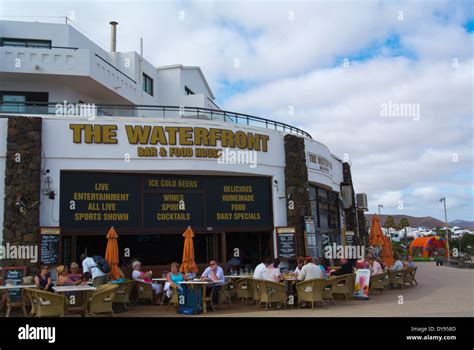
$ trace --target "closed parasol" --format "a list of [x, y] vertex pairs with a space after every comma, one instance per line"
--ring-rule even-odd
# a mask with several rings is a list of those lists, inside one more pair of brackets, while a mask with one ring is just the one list
[[180, 269], [181, 273], [197, 273], [198, 269], [197, 265], [195, 261], [194, 246], [193, 241], [194, 233], [190, 225], [183, 234], [184, 239], [184, 243], [182, 263]]
[[121, 277], [120, 271], [118, 267], [119, 260], [118, 245], [117, 239], [118, 235], [113, 226], [109, 230], [106, 236], [108, 240], [105, 255], [105, 260], [109, 263], [110, 267], [110, 271], [109, 275], [111, 280], [116, 280]]

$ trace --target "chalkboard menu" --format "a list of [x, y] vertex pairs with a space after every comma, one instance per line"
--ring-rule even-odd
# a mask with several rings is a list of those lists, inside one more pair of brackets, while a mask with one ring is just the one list
[[[18, 285], [22, 284], [24, 275], [26, 274], [26, 267], [7, 267], [3, 268], [4, 273], [3, 274], [3, 280], [5, 285], [11, 284], [14, 285]], [[22, 299], [22, 294], [21, 289], [9, 289], [8, 291], [10, 300], [14, 302], [21, 301]]]
[[270, 179], [265, 177], [176, 175], [124, 174], [80, 172], [63, 171], [61, 175], [60, 208], [60, 224], [62, 232], [70, 232], [81, 228], [104, 232], [112, 225], [119, 230], [123, 228], [131, 232], [143, 233], [143, 231], [173, 229], [185, 229], [189, 224], [198, 230], [235, 229], [242, 227], [252, 227], [254, 231], [271, 229], [273, 225]]
[[292, 259], [296, 258], [296, 250], [295, 227], [277, 227], [276, 229], [278, 249], [278, 257], [285, 259]]
[[59, 228], [40, 228], [40, 263], [50, 265], [55, 265], [59, 263], [60, 239], [60, 232]]

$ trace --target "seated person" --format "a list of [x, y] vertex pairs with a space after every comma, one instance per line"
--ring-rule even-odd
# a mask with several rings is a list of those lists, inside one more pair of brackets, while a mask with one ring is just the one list
[[81, 280], [83, 279], [81, 279], [74, 281], [69, 278], [67, 272], [67, 268], [63, 265], [58, 265], [56, 269], [58, 277], [57, 278], [56, 285], [59, 286], [78, 285], [83, 283], [87, 284]]
[[140, 261], [134, 261], [132, 265], [133, 270], [132, 275], [133, 280], [139, 282], [151, 285], [152, 288], [154, 293], [154, 303], [159, 305], [159, 301], [157, 297], [162, 291], [162, 286], [159, 284], [154, 284], [151, 279], [152, 273], [151, 271], [146, 272], [146, 273], [141, 271], [142, 265]]
[[281, 272], [279, 267], [280, 261], [279, 259], [274, 259], [272, 263], [268, 265], [267, 269], [264, 273], [263, 279], [266, 280], [275, 282], [279, 282], [280, 278]]
[[406, 265], [407, 268], [414, 268], [415, 266], [415, 262], [414, 264], [413, 258], [412, 256], [408, 256], [408, 259]]
[[46, 291], [53, 292], [52, 287], [53, 285], [50, 274], [48, 271], [48, 266], [46, 265], [41, 265], [40, 270], [40, 272], [35, 276], [34, 281], [38, 289]]
[[298, 280], [301, 281], [315, 279], [320, 279], [324, 277], [323, 271], [321, 269], [318, 265], [314, 264], [313, 258], [309, 256], [305, 258], [305, 264], [302, 268], [300, 273], [297, 277]]
[[170, 287], [174, 287], [177, 289], [178, 293], [181, 293], [183, 289], [180, 285], [181, 282], [187, 279], [187, 277], [179, 271], [179, 264], [175, 262], [173, 262], [170, 267], [171, 271], [167, 274], [166, 278], [167, 278], [164, 289], [168, 298], [171, 298], [172, 294], [172, 288]]
[[222, 268], [218, 266], [216, 260], [211, 260], [209, 265], [204, 271], [200, 279], [215, 282], [217, 283], [213, 286], [207, 286], [207, 292], [211, 293], [213, 303], [216, 305], [218, 304], [218, 295], [220, 291], [221, 286], [225, 284], [224, 272]]
[[403, 269], [404, 267], [404, 265], [402, 261], [401, 260], [400, 254], [396, 253], [394, 257], [396, 260], [392, 267], [389, 269], [392, 271], [398, 271]]
[[339, 276], [353, 273], [353, 269], [354, 263], [352, 260], [345, 259], [341, 259], [340, 262], [340, 268], [337, 270], [332, 272], [331, 275], [334, 276]]
[[295, 276], [298, 277], [299, 273], [300, 275], [301, 270], [305, 263], [305, 259], [301, 256], [297, 258], [297, 266], [294, 271]]
[[377, 262], [373, 256], [370, 256], [368, 259], [370, 271], [371, 271], [371, 275], [377, 275], [383, 273], [383, 270], [379, 262]]
[[79, 266], [76, 262], [72, 262], [70, 266], [70, 272], [67, 276], [68, 278], [74, 282], [78, 281], [83, 279], [83, 275], [79, 270]]

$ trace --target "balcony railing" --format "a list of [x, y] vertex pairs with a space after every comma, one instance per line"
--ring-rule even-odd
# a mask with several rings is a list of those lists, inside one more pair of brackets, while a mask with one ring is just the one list
[[78, 117], [112, 116], [121, 117], [153, 117], [167, 119], [174, 119], [178, 118], [193, 119], [227, 122], [235, 124], [260, 127], [300, 135], [304, 137], [312, 138], [310, 134], [303, 130], [285, 123], [260, 117], [217, 109], [194, 107], [172, 106], [150, 105], [126, 105], [104, 104], [64, 104], [63, 102], [53, 103], [31, 102], [4, 102], [0, 101], [0, 114], [8, 115], [21, 114], [35, 114], [65, 116]]

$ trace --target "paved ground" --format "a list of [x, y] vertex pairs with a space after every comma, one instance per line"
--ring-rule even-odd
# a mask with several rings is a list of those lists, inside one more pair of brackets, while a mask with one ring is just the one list
[[[209, 312], [206, 317], [335, 317], [361, 316], [388, 317], [398, 316], [403, 317], [412, 317], [416, 316], [424, 317], [459, 316], [474, 317], [474, 269], [460, 269], [445, 267], [436, 267], [434, 262], [418, 263], [417, 279], [420, 285], [413, 287], [408, 287], [404, 290], [390, 290], [383, 294], [372, 295], [369, 301], [352, 300], [348, 301], [337, 300], [337, 305], [325, 308], [319, 306], [313, 310], [309, 309], [293, 309], [264, 311], [266, 309], [256, 310], [255, 306], [243, 306], [235, 301], [231, 310], [226, 306], [216, 312]], [[171, 307], [166, 311], [166, 307], [143, 305], [136, 305], [129, 312], [117, 314], [118, 317], [132, 317], [136, 316], [143, 317], [161, 316], [168, 317], [197, 317], [177, 315], [176, 310]], [[399, 296], [403, 296], [403, 303], [399, 304]]]

